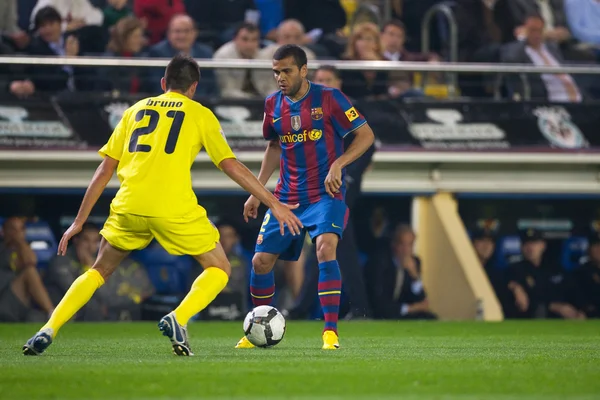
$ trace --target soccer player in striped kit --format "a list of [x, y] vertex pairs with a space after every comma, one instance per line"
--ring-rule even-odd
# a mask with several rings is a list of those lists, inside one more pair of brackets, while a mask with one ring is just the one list
[[[299, 206], [293, 211], [303, 224], [301, 235], [281, 234], [278, 223], [269, 210], [266, 214], [257, 239], [250, 284], [250, 290], [254, 306], [271, 304], [275, 290], [273, 267], [277, 259], [295, 261], [300, 257], [306, 231], [316, 243], [319, 266], [319, 279], [318, 290], [325, 321], [323, 333], [323, 349], [332, 350], [340, 348], [337, 327], [341, 288], [341, 276], [336, 257], [336, 247], [342, 235], [348, 216], [348, 210], [344, 201], [345, 192], [344, 169], [369, 149], [374, 140], [373, 132], [363, 117], [339, 90], [316, 84], [307, 80], [308, 71], [306, 54], [298, 45], [285, 45], [278, 49], [273, 58], [273, 73], [280, 89], [265, 100], [265, 112], [263, 124], [263, 137], [269, 142], [263, 160], [258, 180], [265, 185], [278, 166], [281, 171], [274, 195], [283, 203]], [[252, 195], [247, 201], [244, 208], [244, 219], [256, 218], [260, 202]], [[344, 152], [344, 136], [354, 133], [355, 139]], [[252, 348], [252, 344], [244, 337], [237, 343], [236, 348]]]

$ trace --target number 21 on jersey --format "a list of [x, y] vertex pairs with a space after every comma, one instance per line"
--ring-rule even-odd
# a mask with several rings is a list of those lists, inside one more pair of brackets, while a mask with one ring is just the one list
[[[138, 140], [140, 136], [151, 134], [156, 130], [160, 119], [160, 115], [157, 111], [150, 109], [142, 109], [135, 114], [135, 121], [138, 122], [142, 121], [146, 116], [149, 117], [147, 125], [137, 128], [132, 132], [128, 148], [129, 152], [151, 152], [151, 146], [146, 144], [138, 144]], [[168, 154], [172, 154], [175, 150], [180, 131], [185, 117], [185, 111], [170, 110], [166, 113], [166, 117], [172, 119], [171, 125], [164, 150]]]

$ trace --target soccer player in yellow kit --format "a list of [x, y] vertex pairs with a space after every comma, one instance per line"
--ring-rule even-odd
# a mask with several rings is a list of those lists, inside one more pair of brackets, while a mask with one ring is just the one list
[[141, 100], [126, 111], [108, 142], [99, 152], [104, 159], [98, 168], [87, 190], [75, 221], [64, 234], [59, 244], [58, 255], [64, 255], [70, 238], [80, 232], [92, 209], [116, 170], [121, 186], [111, 205], [111, 212], [101, 232], [102, 238], [98, 256], [93, 267], [75, 280], [44, 326], [23, 347], [24, 355], [39, 355], [47, 349], [60, 329], [85, 304], [131, 251], [145, 248], [154, 237], [170, 254], [191, 255], [204, 267], [204, 271], [194, 282], [190, 291], [177, 308], [160, 320], [159, 328], [171, 341], [174, 353], [181, 356], [193, 355], [187, 337], [187, 323], [191, 317], [206, 307], [226, 285], [230, 272], [230, 265], [220, 244], [218, 231], [207, 217], [205, 209], [199, 205], [192, 188], [190, 169], [198, 152], [204, 147], [214, 164], [243, 188], [265, 203], [280, 223], [281, 234], [285, 224], [292, 233], [299, 234], [302, 227], [300, 221], [289, 209], [297, 208], [280, 203], [235, 156], [226, 141], [217, 119], [211, 111], [192, 100], [200, 77], [199, 67], [192, 57], [178, 55], [171, 60], [161, 81], [162, 95]]

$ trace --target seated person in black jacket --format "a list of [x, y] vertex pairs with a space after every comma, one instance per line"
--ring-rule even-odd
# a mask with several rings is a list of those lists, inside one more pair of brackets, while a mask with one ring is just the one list
[[589, 260], [574, 271], [575, 283], [578, 299], [577, 304], [581, 310], [585, 313], [588, 318], [600, 318], [600, 232], [595, 232], [589, 236], [588, 241], [589, 245], [588, 250]]
[[366, 280], [373, 311], [376, 318], [387, 319], [436, 319], [437, 317], [430, 311], [426, 293], [421, 280], [421, 269], [420, 260], [414, 255], [413, 250], [415, 235], [411, 228], [406, 225], [400, 225], [395, 231], [392, 240], [391, 246], [381, 246], [370, 259], [365, 269]]
[[[55, 8], [48, 6], [40, 9], [37, 13], [34, 20], [35, 31], [35, 35], [26, 51], [28, 54], [36, 56], [77, 56], [79, 53], [79, 40], [74, 36], [64, 37], [61, 29], [62, 18]], [[74, 70], [72, 66], [56, 65], [41, 66], [39, 65], [32, 65], [29, 69], [28, 75], [32, 78], [36, 92], [57, 92], [75, 89], [75, 81]]]
[[535, 229], [529, 229], [521, 233], [521, 243], [523, 260], [512, 264], [508, 267], [507, 274], [508, 287], [511, 292], [510, 297], [512, 301], [511, 307], [505, 310], [505, 318], [548, 318], [585, 319], [585, 314], [574, 306], [574, 301], [570, 298], [568, 276], [562, 269], [543, 257], [546, 247], [546, 243], [541, 233]]

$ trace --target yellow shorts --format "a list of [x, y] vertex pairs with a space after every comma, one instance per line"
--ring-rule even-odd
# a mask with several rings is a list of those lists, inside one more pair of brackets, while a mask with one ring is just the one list
[[112, 211], [100, 233], [111, 246], [126, 251], [140, 250], [144, 248], [155, 238], [168, 253], [175, 255], [198, 255], [206, 253], [214, 249], [220, 238], [218, 231], [208, 218], [204, 208], [199, 207], [191, 213], [182, 217], [170, 218], [147, 217], [130, 214], [119, 214]]

